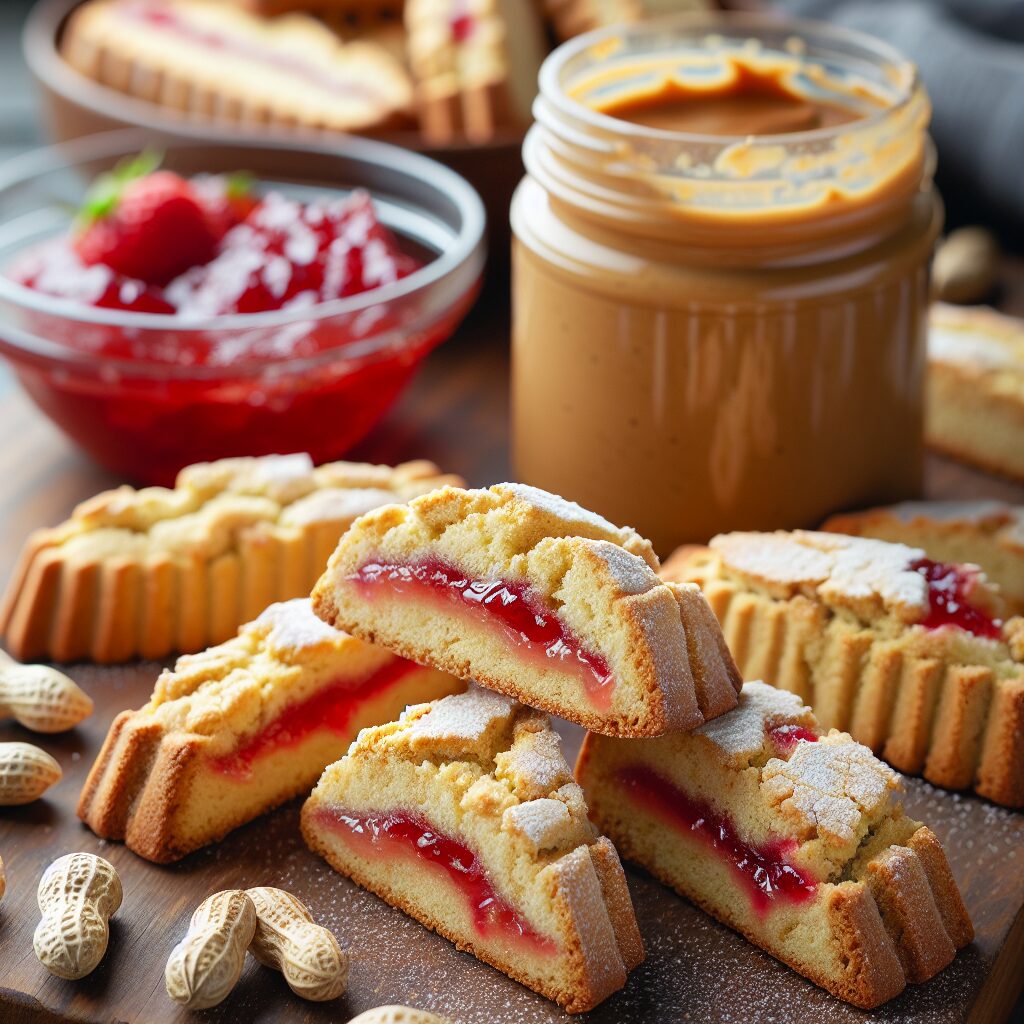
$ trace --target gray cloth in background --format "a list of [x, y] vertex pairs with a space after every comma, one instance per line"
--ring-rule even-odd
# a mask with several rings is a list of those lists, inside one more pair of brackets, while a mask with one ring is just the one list
[[[774, 0], [772, 5], [798, 16], [818, 18], [864, 31], [888, 40], [917, 63], [934, 106], [932, 131], [939, 150], [940, 173], [949, 205], [984, 209], [1004, 232], [1024, 229], [1024, 0]], [[1015, 247], [1024, 247], [1024, 237], [1010, 238]], [[963, 189], [972, 190], [966, 197], [949, 193]]]

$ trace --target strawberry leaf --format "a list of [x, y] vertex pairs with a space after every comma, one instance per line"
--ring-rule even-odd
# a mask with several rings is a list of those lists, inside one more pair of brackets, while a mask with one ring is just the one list
[[246, 171], [237, 171], [228, 176], [225, 185], [225, 195], [230, 200], [247, 198], [253, 194], [255, 189], [255, 180], [252, 174]]
[[115, 210], [125, 186], [129, 183], [144, 177], [158, 169], [163, 160], [163, 154], [156, 150], [147, 149], [136, 156], [122, 160], [113, 169], [98, 176], [87, 191], [77, 218], [79, 229], [83, 229], [98, 220], [111, 215]]

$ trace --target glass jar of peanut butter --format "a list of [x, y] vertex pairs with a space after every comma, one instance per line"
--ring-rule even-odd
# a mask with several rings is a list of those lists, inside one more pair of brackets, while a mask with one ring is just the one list
[[542, 68], [535, 123], [523, 144], [527, 175], [513, 199], [513, 459], [519, 479], [562, 494], [650, 536], [661, 553], [724, 530], [811, 527], [833, 510], [909, 497], [919, 491], [922, 469], [922, 391], [929, 260], [943, 214], [932, 184], [933, 152], [927, 133], [930, 106], [912, 65], [884, 43], [841, 28], [751, 15], [693, 15], [667, 22], [593, 33], [559, 47]]

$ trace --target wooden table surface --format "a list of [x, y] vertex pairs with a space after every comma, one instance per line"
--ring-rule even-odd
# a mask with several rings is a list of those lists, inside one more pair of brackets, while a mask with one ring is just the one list
[[[343, 1022], [369, 1006], [401, 1001], [446, 1013], [462, 1024], [510, 1024], [568, 1020], [554, 1007], [336, 875], [305, 849], [297, 832], [298, 801], [239, 830], [223, 842], [170, 867], [152, 866], [118, 845], [100, 842], [73, 816], [78, 790], [115, 712], [145, 702], [161, 665], [145, 663], [110, 669], [76, 665], [70, 672], [96, 699], [95, 716], [67, 735], [36, 739], [60, 760], [65, 777], [43, 800], [23, 808], [0, 809], [0, 853], [7, 867], [8, 889], [0, 905], [0, 1024], [216, 1022]], [[929, 823], [943, 840], [978, 930], [978, 939], [940, 976], [869, 1015], [853, 1010], [810, 985], [637, 870], [627, 872], [649, 955], [623, 990], [587, 1018], [594, 1022], [700, 1021], [705, 1022], [948, 1022], [1004, 1020], [1024, 977], [1024, 816], [908, 780], [907, 809]], [[195, 905], [217, 888], [274, 884], [296, 892], [349, 949], [353, 959], [349, 992], [334, 1004], [305, 1004], [290, 995], [279, 976], [249, 961], [237, 990], [220, 1007], [195, 1015], [179, 1010], [163, 992], [163, 965]], [[482, 486], [511, 476], [507, 450], [507, 310], [491, 295], [453, 341], [434, 353], [408, 394], [352, 457], [383, 463], [424, 456]], [[86, 459], [28, 403], [0, 362], [0, 583], [6, 578], [20, 545], [32, 529], [64, 519], [75, 503], [118, 481]], [[124, 882], [125, 902], [112, 923], [110, 950], [100, 968], [79, 983], [50, 977], [32, 954], [36, 883], [48, 862], [74, 849], [98, 852], [116, 864]], [[38, 124], [18, 49], [18, 28], [30, 0], [6, 0], [0, 7], [0, 158], [38, 142]], [[927, 465], [926, 494], [935, 498], [994, 497], [1024, 503], [1024, 489], [935, 457]], [[1006, 261], [1003, 307], [1024, 315], [1024, 261]], [[7, 721], [0, 724], [0, 740], [34, 738]], [[567, 757], [575, 754], [580, 732], [562, 723]], [[1024, 1004], [1019, 1004], [1011, 1019], [1024, 1024]]]
[[[297, 802], [232, 834], [227, 840], [169, 867], [152, 866], [120, 846], [97, 840], [73, 815], [78, 790], [115, 712], [145, 702], [160, 666], [145, 664], [109, 669], [75, 665], [70, 673], [97, 701], [95, 716], [67, 735], [39, 740], [60, 760], [66, 776], [41, 802], [0, 812], [0, 851], [8, 871], [8, 891], [0, 906], [0, 1022], [65, 1021], [154, 1023], [199, 1019], [172, 1004], [163, 990], [163, 965], [195, 905], [217, 889], [270, 883], [295, 891], [353, 953], [350, 991], [334, 1005], [303, 1004], [289, 994], [279, 976], [250, 962], [234, 995], [201, 1018], [211, 1021], [342, 1021], [370, 1006], [395, 1001], [441, 1010], [464, 1024], [565, 1021], [560, 1011], [336, 875], [305, 849], [297, 830]], [[944, 840], [979, 934], [976, 941], [938, 978], [871, 1014], [862, 1014], [829, 997], [636, 870], [629, 870], [631, 888], [648, 947], [648, 960], [632, 976], [626, 989], [589, 1016], [589, 1020], [627, 1023], [654, 1020], [747, 1021], [1004, 1021], [1024, 979], [1024, 816], [909, 780], [906, 804]], [[383, 463], [424, 456], [480, 485], [507, 478], [507, 311], [491, 297], [451, 342], [434, 353], [406, 396], [354, 456]], [[63, 519], [76, 502], [117, 481], [85, 459], [10, 385], [0, 393], [0, 577], [5, 577], [24, 538], [31, 529]], [[94, 974], [75, 984], [48, 976], [32, 954], [36, 884], [47, 863], [74, 849], [98, 852], [116, 864], [125, 885], [125, 903], [114, 921], [109, 954]], [[934, 457], [927, 470], [927, 493], [933, 497], [991, 496], [1024, 501], [1023, 489]], [[580, 733], [562, 724], [567, 756], [574, 756]], [[0, 724], [0, 740], [27, 737], [10, 722]]]

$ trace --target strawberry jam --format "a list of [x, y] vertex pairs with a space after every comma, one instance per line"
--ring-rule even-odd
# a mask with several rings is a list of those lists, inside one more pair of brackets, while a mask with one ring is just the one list
[[[204, 176], [179, 180], [178, 188], [206, 212], [206, 225], [217, 236], [213, 256], [165, 281], [154, 281], [151, 265], [129, 272], [134, 254], [149, 252], [146, 217], [160, 201], [143, 177], [126, 187], [118, 205], [100, 205], [92, 223], [25, 249], [3, 272], [22, 287], [63, 301], [64, 309], [28, 301], [20, 327], [43, 341], [53, 353], [46, 362], [15, 362], [22, 385], [41, 409], [93, 456], [120, 475], [147, 483], [171, 485], [182, 466], [225, 457], [306, 451], [318, 463], [337, 459], [370, 430], [409, 382], [426, 353], [450, 335], [473, 301], [479, 282], [470, 282], [440, 306], [430, 286], [336, 312], [323, 305], [396, 283], [421, 266], [379, 219], [367, 193], [330, 193], [307, 202], [253, 188], [236, 195], [232, 177]], [[271, 314], [255, 325], [237, 322], [235, 314]], [[160, 314], [128, 325], [120, 314]], [[152, 233], [159, 236], [168, 218], [153, 216]], [[18, 348], [8, 348], [0, 331], [0, 351], [16, 355]]]
[[559, 617], [544, 605], [523, 581], [472, 579], [454, 566], [432, 559], [413, 563], [368, 562], [353, 577], [369, 596], [376, 587], [385, 586], [400, 593], [414, 593], [443, 600], [458, 609], [499, 626], [509, 640], [524, 652], [579, 674], [591, 702], [596, 708], [605, 709], [610, 705], [615, 680], [607, 662], [600, 654], [585, 649], [580, 640]]
[[952, 625], [982, 638], [999, 639], [1001, 635], [1002, 621], [971, 605], [968, 598], [977, 578], [976, 571], [960, 565], [937, 562], [926, 558], [913, 561], [910, 568], [924, 577], [928, 585], [929, 613], [921, 625], [929, 629], [936, 629]]
[[282, 749], [297, 747], [312, 734], [327, 730], [342, 736], [349, 731], [352, 720], [364, 701], [390, 688], [420, 667], [404, 659], [395, 659], [355, 686], [351, 680], [342, 679], [313, 694], [307, 699], [288, 706], [265, 728], [234, 752], [210, 760], [215, 771], [242, 782], [251, 774], [253, 767], [261, 757]]
[[[130, 311], [171, 313], [193, 321], [236, 313], [260, 313], [286, 309], [304, 309], [398, 281], [419, 267], [417, 261], [400, 250], [394, 237], [376, 218], [370, 197], [364, 192], [333, 200], [302, 203], [271, 191], [252, 204], [244, 218], [234, 225], [221, 219], [217, 179], [199, 179], [191, 185], [193, 194], [211, 209], [210, 223], [223, 231], [210, 258], [192, 266], [161, 287], [129, 275], [130, 257], [121, 254], [116, 269], [101, 262], [86, 264], [79, 255], [82, 237], [53, 239], [23, 255], [9, 272], [13, 280], [37, 291], [94, 306]], [[131, 358], [131, 338], [110, 338], [101, 354]], [[222, 353], [181, 352], [181, 361], [223, 362]], [[136, 227], [130, 244], [144, 249], [145, 239]], [[313, 354], [297, 344], [294, 356]]]
[[768, 730], [768, 735], [774, 744], [784, 752], [791, 752], [800, 741], [815, 742], [819, 739], [817, 733], [806, 727], [793, 724], [782, 724]]
[[549, 954], [557, 951], [553, 940], [538, 934], [516, 910], [496, 892], [481, 862], [467, 845], [437, 830], [419, 814], [401, 810], [382, 812], [358, 812], [341, 809], [322, 809], [317, 812], [318, 822], [341, 835], [363, 855], [375, 859], [388, 856], [411, 856], [446, 877], [451, 884], [461, 892], [478, 936], [485, 939], [497, 934], [528, 942], [535, 952]]
[[816, 892], [813, 878], [786, 861], [786, 855], [795, 843], [775, 839], [755, 846], [742, 841], [729, 817], [714, 810], [709, 804], [690, 796], [655, 772], [640, 765], [619, 770], [619, 781], [637, 803], [680, 831], [696, 837], [727, 862], [747, 891], [756, 912], [763, 915], [779, 902], [800, 903], [811, 899]]

